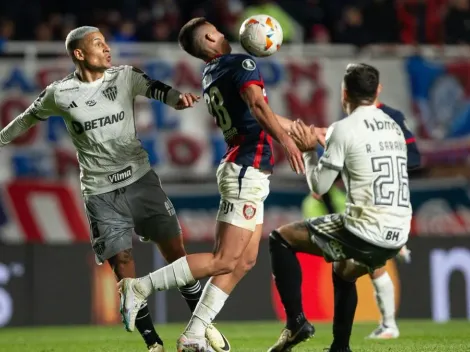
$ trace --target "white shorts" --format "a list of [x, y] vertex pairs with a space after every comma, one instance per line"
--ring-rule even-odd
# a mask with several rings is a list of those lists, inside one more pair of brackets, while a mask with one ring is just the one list
[[218, 187], [221, 199], [217, 216], [217, 221], [225, 222], [249, 230], [254, 231], [257, 224], [262, 224], [264, 215], [264, 202], [269, 194], [269, 174], [266, 174], [259, 170], [250, 166], [241, 166], [237, 164], [229, 162], [225, 162], [220, 164], [217, 171], [217, 177]]

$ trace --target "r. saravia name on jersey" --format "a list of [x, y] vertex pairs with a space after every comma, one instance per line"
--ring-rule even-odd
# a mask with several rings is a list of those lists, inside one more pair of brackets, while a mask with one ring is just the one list
[[[378, 132], [384, 130], [395, 130], [399, 136], [403, 134], [403, 133], [399, 125], [394, 121], [379, 121], [375, 119], [369, 120], [363, 119], [364, 123], [366, 127], [374, 132]], [[407, 146], [405, 141], [402, 143], [398, 141], [379, 141], [378, 146], [380, 151], [407, 151]], [[374, 153], [377, 151], [370, 144], [366, 144], [366, 153]]]
[[80, 134], [84, 132], [84, 131], [88, 131], [94, 129], [105, 126], [109, 124], [113, 124], [123, 120], [125, 117], [124, 111], [120, 111], [119, 113], [108, 116], [102, 117], [88, 121], [86, 121], [83, 125], [77, 121], [72, 121], [72, 125], [74, 130], [76, 134]]

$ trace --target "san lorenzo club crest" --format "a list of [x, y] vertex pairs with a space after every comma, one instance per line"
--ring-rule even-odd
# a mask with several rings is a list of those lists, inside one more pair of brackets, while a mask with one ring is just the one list
[[112, 86], [102, 91], [103, 95], [110, 100], [113, 101], [117, 98], [118, 91], [116, 86]]
[[256, 207], [250, 204], [245, 204], [243, 208], [243, 214], [246, 220], [250, 220], [254, 217], [256, 213]]

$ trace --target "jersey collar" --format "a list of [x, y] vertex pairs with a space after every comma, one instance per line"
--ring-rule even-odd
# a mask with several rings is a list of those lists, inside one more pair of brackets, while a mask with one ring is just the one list
[[219, 54], [213, 57], [208, 60], [205, 61], [206, 64], [210, 64], [217, 59], [218, 59], [223, 55]]

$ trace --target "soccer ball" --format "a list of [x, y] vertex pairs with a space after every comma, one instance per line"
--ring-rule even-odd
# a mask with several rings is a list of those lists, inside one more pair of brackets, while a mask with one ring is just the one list
[[241, 24], [239, 35], [240, 44], [248, 53], [256, 57], [267, 57], [277, 52], [281, 47], [283, 39], [283, 33], [282, 28], [277, 20], [271, 16], [261, 14], [249, 17]]

